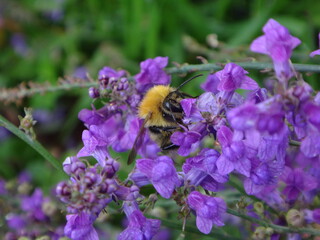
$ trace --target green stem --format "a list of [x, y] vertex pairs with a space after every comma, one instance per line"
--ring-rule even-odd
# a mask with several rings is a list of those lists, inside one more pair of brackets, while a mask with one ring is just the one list
[[315, 229], [309, 228], [300, 228], [294, 227], [296, 228], [290, 227], [282, 226], [266, 222], [262, 220], [254, 218], [242, 213], [229, 208], [227, 209], [227, 213], [241, 218], [253, 223], [258, 224], [262, 226], [272, 228], [275, 232], [282, 233], [297, 233], [304, 234], [302, 233], [310, 234], [316, 236], [320, 236], [320, 231]]
[[[229, 236], [223, 233], [221, 233], [221, 230], [217, 228], [213, 228], [213, 230], [207, 235], [205, 236], [212, 237], [213, 237], [217, 239], [232, 240], [240, 240], [240, 238], [232, 237], [234, 236]], [[175, 221], [170, 220], [161, 218], [156, 218], [160, 220], [161, 220], [161, 225], [164, 226], [165, 226], [171, 229], [175, 229], [179, 231], [182, 231], [182, 224]], [[195, 234], [204, 236], [195, 226], [187, 225], [186, 224], [185, 231], [185, 232]], [[146, 215], [146, 217], [154, 218], [155, 217], [151, 216]]]
[[[43, 85], [38, 84], [27, 87], [19, 87], [12, 89], [2, 89], [0, 92], [0, 101], [11, 102], [22, 98], [31, 96], [35, 94], [49, 92], [54, 92], [62, 90], [69, 90], [77, 88], [82, 88], [97, 87], [99, 82], [88, 82], [84, 80], [76, 79], [77, 81], [64, 82], [61, 84], [55, 86], [43, 84]], [[208, 64], [202, 64], [186, 65], [182, 65], [178, 67], [169, 68], [165, 69], [168, 74], [183, 74], [198, 71], [214, 71], [222, 69], [225, 64], [221, 63], [212, 63]], [[274, 68], [272, 63], [250, 62], [234, 62], [246, 69], [255, 69], [257, 70], [270, 69]], [[293, 64], [294, 70], [301, 72], [311, 72], [320, 73], [320, 65], [302, 64]], [[128, 78], [132, 80], [134, 78], [130, 77]]]
[[[197, 71], [207, 71], [220, 70], [225, 64], [218, 63], [218, 64], [214, 63], [211, 63], [207, 64], [187, 65], [183, 65], [179, 67], [168, 68], [166, 69], [167, 73], [172, 74], [180, 74]], [[272, 63], [250, 62], [234, 62], [237, 64], [246, 69], [253, 69], [258, 70], [269, 69], [273, 69], [273, 65]], [[293, 64], [293, 66], [296, 71], [303, 72], [313, 72], [320, 73], [320, 65], [302, 64]]]
[[278, 212], [266, 203], [261, 200], [253, 195], [248, 195], [245, 191], [243, 187], [237, 183], [235, 176], [231, 175], [230, 176], [229, 181], [227, 183], [231, 186], [236, 189], [242, 194], [250, 198], [254, 201], [256, 201], [263, 202], [268, 209], [273, 213], [275, 214], [279, 214], [279, 212]]
[[32, 147], [35, 150], [47, 160], [57, 169], [63, 172], [62, 164], [50, 153], [41, 145], [38, 141], [34, 140], [11, 123], [7, 120], [1, 115], [0, 116], [0, 126], [4, 127], [17, 136]]

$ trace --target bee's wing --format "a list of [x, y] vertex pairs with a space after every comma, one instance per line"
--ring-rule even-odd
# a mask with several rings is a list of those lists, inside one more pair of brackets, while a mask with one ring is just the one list
[[151, 115], [151, 112], [144, 120], [143, 124], [142, 125], [139, 130], [138, 134], [133, 144], [133, 146], [130, 152], [128, 157], [127, 164], [129, 165], [135, 160], [137, 153], [137, 149], [140, 144], [141, 146], [141, 142], [143, 139], [144, 134], [146, 129], [145, 128], [146, 122], [150, 119]]

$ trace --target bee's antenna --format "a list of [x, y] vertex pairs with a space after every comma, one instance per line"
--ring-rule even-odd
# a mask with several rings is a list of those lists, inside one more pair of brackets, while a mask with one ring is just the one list
[[199, 74], [197, 75], [196, 75], [190, 78], [185, 81], [179, 86], [178, 87], [176, 90], [178, 90], [185, 85], [185, 84], [198, 77], [203, 76], [203, 74]]

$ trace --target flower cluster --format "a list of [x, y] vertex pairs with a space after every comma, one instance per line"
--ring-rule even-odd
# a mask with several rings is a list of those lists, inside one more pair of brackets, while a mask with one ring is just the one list
[[31, 182], [31, 178], [29, 174], [23, 171], [18, 177], [19, 178], [6, 181], [0, 178], [0, 191], [1, 211], [1, 215], [0, 219], [2, 224], [0, 231], [0, 236], [5, 240], [30, 239], [50, 239], [55, 240], [62, 239], [65, 235], [63, 229], [62, 215], [61, 213], [59, 218], [59, 212], [57, 200], [53, 197], [45, 196], [41, 189], [37, 188], [33, 190], [33, 186]]
[[[169, 85], [170, 77], [164, 70], [169, 58], [159, 57], [141, 62], [141, 72], [130, 78], [124, 70], [117, 71], [105, 66], [99, 73], [99, 88], [89, 88], [89, 97], [96, 99], [109, 99], [102, 108], [92, 110], [84, 109], [79, 113], [79, 117], [86, 127], [82, 135], [84, 147], [78, 152], [77, 157], [67, 158], [64, 164], [65, 172], [70, 175], [70, 181], [61, 183], [57, 186], [57, 193], [61, 200], [67, 204], [67, 223], [64, 234], [73, 239], [98, 239], [93, 223], [103, 209], [112, 201], [123, 201], [123, 209], [129, 221], [128, 227], [119, 235], [118, 239], [153, 239], [160, 227], [160, 220], [145, 218], [138, 204], [155, 203], [156, 199], [145, 198], [139, 193], [141, 187], [151, 184], [157, 194], [166, 199], [173, 198], [180, 208], [180, 214], [185, 220], [192, 212], [196, 217], [196, 225], [202, 233], [209, 234], [213, 226], [224, 226], [227, 206], [223, 198], [215, 196], [224, 188], [232, 175], [242, 181], [246, 195], [253, 195], [275, 211], [287, 212], [286, 221], [282, 225], [294, 225], [293, 218], [300, 216], [299, 227], [314, 223], [319, 223], [319, 209], [313, 204], [319, 188], [320, 164], [320, 94], [314, 95], [313, 90], [302, 78], [294, 79], [297, 75], [291, 64], [290, 59], [293, 49], [300, 44], [300, 40], [292, 36], [286, 28], [271, 18], [263, 28], [264, 35], [255, 39], [251, 45], [251, 51], [269, 55], [274, 64], [275, 75], [273, 77], [277, 82], [270, 93], [258, 85], [241, 66], [234, 63], [227, 63], [222, 70], [209, 74], [206, 80], [201, 86], [205, 92], [196, 98], [187, 98], [179, 102], [184, 114], [179, 131], [173, 131], [170, 140], [178, 148], [176, 155], [161, 155], [159, 147], [146, 134], [136, 147], [140, 157], [125, 181], [121, 182], [117, 177], [120, 164], [110, 156], [109, 151], [122, 152], [131, 149], [143, 125], [142, 120], [137, 117], [137, 108], [146, 91], [155, 85]], [[256, 203], [252, 217], [267, 219], [276, 223], [281, 221], [285, 218], [280, 214], [273, 216]], [[94, 157], [98, 164], [90, 167], [79, 158], [89, 156]], [[180, 172], [177, 164], [178, 155], [186, 158]], [[264, 229], [264, 233], [277, 239], [278, 235]], [[240, 95], [237, 89], [244, 89], [246, 94]], [[256, 228], [256, 235], [261, 234], [262, 228]], [[313, 51], [312, 56], [317, 55], [319, 51]]]

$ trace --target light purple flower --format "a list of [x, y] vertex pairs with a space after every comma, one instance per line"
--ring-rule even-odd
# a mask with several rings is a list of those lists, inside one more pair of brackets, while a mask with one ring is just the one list
[[[320, 49], [318, 49], [316, 50], [312, 52], [311, 52], [309, 56], [312, 57], [317, 56], [315, 55], [320, 55]], [[320, 46], [320, 33], [318, 34], [319, 42], [319, 48]]]
[[64, 231], [65, 235], [73, 240], [99, 240], [98, 234], [97, 233], [93, 226], [93, 223], [94, 219], [89, 215], [83, 212], [79, 213], [81, 214], [70, 214], [66, 216], [67, 220], [67, 223], [64, 229]]
[[137, 83], [136, 86], [139, 92], [144, 92], [155, 85], [166, 85], [170, 84], [171, 76], [166, 73], [163, 69], [167, 66], [168, 62], [168, 57], [157, 57], [153, 59], [148, 59], [140, 63], [140, 73], [137, 74], [134, 78], [135, 78]]
[[280, 81], [284, 82], [294, 75], [291, 69], [289, 60], [291, 56], [293, 49], [298, 46], [301, 42], [298, 38], [291, 36], [287, 28], [286, 28], [273, 19], [269, 19], [263, 28], [264, 35], [259, 37], [253, 41], [250, 47], [252, 51], [268, 55], [272, 58], [276, 74]]
[[188, 156], [192, 150], [192, 145], [199, 142], [201, 139], [201, 134], [198, 132], [194, 131], [178, 132], [178, 131], [173, 133], [170, 139], [171, 139], [172, 143], [178, 146], [180, 146], [177, 152], [178, 152], [179, 155], [184, 156]]
[[216, 162], [220, 154], [214, 149], [203, 148], [199, 154], [194, 157], [188, 158], [184, 164], [182, 168], [185, 174], [185, 179], [186, 185], [196, 186], [200, 185], [205, 189], [211, 191], [217, 191], [221, 188], [221, 184], [227, 181], [229, 177], [221, 175], [217, 171]]
[[151, 240], [155, 234], [159, 231], [160, 225], [161, 224], [160, 220], [154, 219], [148, 219], [144, 217], [140, 210], [135, 210], [128, 216], [129, 222], [129, 224], [127, 228], [118, 236], [118, 240]]
[[238, 107], [231, 110], [227, 113], [227, 118], [229, 122], [232, 127], [233, 128], [237, 130], [243, 131], [251, 129], [255, 127], [258, 116], [259, 110], [257, 106], [251, 102], [248, 102]]
[[170, 198], [175, 188], [179, 186], [180, 182], [173, 162], [169, 157], [165, 156], [160, 156], [154, 160], [150, 159], [141, 159], [137, 160], [136, 166], [139, 171], [146, 175], [160, 195], [165, 198]]
[[224, 224], [222, 220], [223, 216], [226, 211], [226, 204], [223, 199], [216, 197], [212, 197], [204, 195], [196, 191], [192, 191], [187, 198], [187, 202], [190, 208], [195, 211], [196, 217], [196, 223], [197, 227], [202, 233], [209, 234], [211, 230], [213, 225], [219, 226], [223, 226]]
[[244, 175], [250, 177], [251, 163], [247, 156], [246, 147], [240, 135], [234, 134], [227, 126], [222, 126], [217, 133], [217, 138], [220, 144], [222, 149], [222, 153], [217, 162], [217, 166], [219, 174], [225, 175], [235, 170]]
[[316, 188], [317, 188], [318, 184], [315, 178], [304, 172], [302, 169], [298, 168], [292, 169], [288, 167], [286, 167], [281, 178], [286, 184], [286, 186], [283, 191], [283, 193], [287, 198], [288, 201], [292, 201], [297, 199], [301, 193], [305, 197], [307, 193]]
[[225, 65], [224, 69], [217, 72], [213, 74], [213, 76], [209, 75], [205, 83], [200, 86], [205, 90], [215, 93], [217, 93], [220, 91], [230, 92], [234, 91], [239, 88], [241, 89], [252, 90], [259, 88], [258, 84], [254, 80], [247, 76], [248, 72], [246, 71], [240, 66], [234, 63], [229, 63]]

